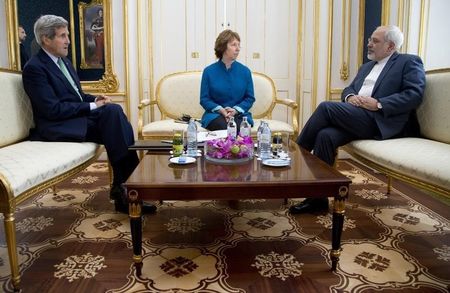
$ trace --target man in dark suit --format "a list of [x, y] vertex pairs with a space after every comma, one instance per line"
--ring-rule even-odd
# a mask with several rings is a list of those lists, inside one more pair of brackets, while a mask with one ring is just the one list
[[24, 41], [26, 40], [27, 35], [23, 27], [24, 26], [19, 25], [18, 29], [19, 45], [20, 56], [21, 64], [21, 69], [23, 69], [26, 63], [29, 59], [29, 56], [26, 50], [24, 45]]
[[[116, 211], [128, 212], [125, 190], [122, 185], [138, 164], [137, 152], [128, 150], [128, 146], [134, 143], [134, 136], [132, 127], [120, 106], [112, 103], [110, 98], [104, 95], [94, 96], [83, 92], [77, 75], [67, 56], [70, 42], [69, 38], [68, 23], [64, 18], [53, 15], [44, 15], [39, 18], [34, 25], [35, 37], [41, 48], [39, 52], [30, 59], [23, 70], [23, 84], [32, 104], [35, 126], [30, 133], [30, 140], [77, 142], [89, 141], [104, 144], [113, 170], [113, 185], [111, 189], [111, 198], [115, 200]], [[143, 212], [148, 213], [156, 211], [156, 207], [152, 205], [144, 205]]]
[[[334, 164], [337, 148], [357, 139], [386, 139], [408, 135], [412, 131], [419, 134], [418, 124], [415, 118], [415, 109], [421, 104], [425, 83], [425, 75], [422, 62], [419, 56], [397, 53], [403, 42], [403, 34], [397, 26], [381, 26], [376, 29], [368, 41], [368, 57], [371, 61], [362, 65], [352, 83], [342, 91], [341, 103], [327, 101], [320, 104], [305, 125], [297, 140], [297, 144], [308, 150], [325, 162], [330, 165]], [[296, 214], [324, 210], [328, 210], [328, 199], [316, 199], [308, 198], [301, 203], [290, 207], [290, 212]]]

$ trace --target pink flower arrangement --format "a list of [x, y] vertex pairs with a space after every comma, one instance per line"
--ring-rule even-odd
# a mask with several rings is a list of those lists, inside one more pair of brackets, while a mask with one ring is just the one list
[[230, 136], [229, 137], [216, 139], [206, 141], [206, 156], [213, 158], [220, 159], [233, 159], [248, 158], [253, 156], [253, 143], [252, 138], [248, 136], [246, 137], [237, 136], [235, 139]]

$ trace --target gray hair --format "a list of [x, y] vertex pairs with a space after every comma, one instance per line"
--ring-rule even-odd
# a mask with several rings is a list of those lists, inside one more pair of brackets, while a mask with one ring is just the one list
[[393, 25], [389, 25], [385, 27], [385, 35], [384, 37], [385, 41], [390, 41], [394, 43], [396, 50], [399, 50], [403, 43], [404, 37], [404, 36], [401, 30], [397, 26]]
[[62, 27], [68, 27], [68, 22], [62, 17], [54, 15], [43, 15], [35, 22], [34, 27], [34, 32], [35, 38], [40, 47], [42, 44], [42, 38], [45, 37], [52, 39], [56, 36], [56, 30]]

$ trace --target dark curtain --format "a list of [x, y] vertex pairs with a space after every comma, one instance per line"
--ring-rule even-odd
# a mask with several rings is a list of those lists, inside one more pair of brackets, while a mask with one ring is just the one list
[[17, 0], [18, 15], [18, 19], [19, 25], [22, 25], [25, 30], [27, 37], [24, 43], [25, 49], [31, 57], [35, 53], [32, 49], [32, 43], [34, 38], [34, 34], [33, 27], [36, 20], [42, 15], [47, 14], [51, 14], [58, 15], [63, 17], [69, 21], [70, 19], [70, 13], [69, 8], [68, 1], [44, 1], [22, 0]]
[[[17, 0], [18, 16], [19, 25], [22, 25], [26, 31], [27, 37], [24, 43], [25, 49], [29, 54], [30, 58], [35, 52], [36, 45], [32, 44], [34, 37], [34, 33], [33, 29], [35, 21], [42, 15], [48, 14], [52, 14], [60, 16], [66, 19], [70, 23], [70, 2], [67, 0], [63, 1], [45, 0], [38, 1], [36, 0]], [[78, 6], [79, 0], [73, 0], [73, 9], [75, 22], [75, 36], [71, 36], [71, 41], [75, 41], [76, 47], [76, 62], [75, 66], [80, 80], [85, 81], [93, 81], [100, 80], [104, 73], [104, 69], [80, 69], [79, 67], [81, 58], [80, 55], [80, 42]], [[72, 62], [72, 56], [71, 47], [69, 47], [69, 53], [68, 57]], [[92, 1], [84, 0], [82, 2], [89, 3]]]
[[365, 0], [365, 13], [364, 34], [364, 38], [365, 42], [363, 54], [363, 64], [369, 61], [367, 58], [367, 41], [368, 39], [376, 28], [381, 25], [382, 2], [382, 0]]

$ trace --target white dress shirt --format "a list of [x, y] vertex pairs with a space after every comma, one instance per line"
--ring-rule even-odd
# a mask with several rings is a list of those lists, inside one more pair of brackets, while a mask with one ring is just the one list
[[[369, 74], [366, 77], [364, 81], [362, 86], [357, 94], [362, 96], [366, 96], [371, 97], [376, 82], [379, 76], [387, 63], [389, 59], [393, 54], [392, 52], [392, 54], [384, 58], [376, 63]], [[350, 93], [352, 94], [348, 94], [343, 101], [347, 102], [348, 97], [355, 95], [356, 95], [356, 93]]]

